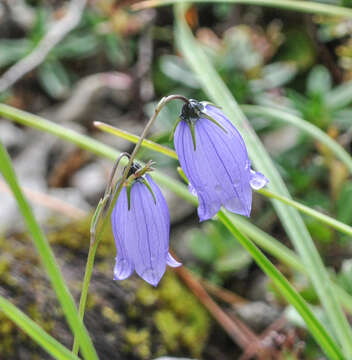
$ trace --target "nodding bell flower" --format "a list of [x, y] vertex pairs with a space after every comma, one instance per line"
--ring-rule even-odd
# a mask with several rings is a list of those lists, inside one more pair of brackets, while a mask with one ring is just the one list
[[210, 219], [219, 211], [222, 206], [229, 211], [250, 217], [252, 198], [252, 189], [259, 189], [266, 185], [268, 181], [264, 175], [251, 169], [251, 165], [243, 138], [231, 122], [219, 108], [211, 104], [194, 100], [190, 100], [183, 106], [181, 114], [174, 133], [174, 145], [182, 168], [189, 181], [189, 191], [199, 198], [198, 214], [201, 221]]
[[129, 173], [127, 179], [117, 200], [111, 215], [112, 228], [117, 250], [116, 264], [114, 270], [114, 280], [122, 280], [128, 278], [134, 271], [147, 282], [155, 287], [158, 284], [166, 269], [166, 264], [172, 267], [177, 267], [182, 265], [174, 259], [169, 252], [169, 242], [170, 220], [167, 204], [159, 188], [147, 173], [151, 169], [147, 167], [143, 168], [138, 164], [134, 162]]

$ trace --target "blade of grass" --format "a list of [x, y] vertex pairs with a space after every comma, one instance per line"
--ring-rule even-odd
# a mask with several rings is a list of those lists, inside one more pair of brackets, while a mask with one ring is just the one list
[[11, 161], [5, 148], [0, 141], [0, 171], [8, 184], [17, 202], [29, 232], [40, 256], [42, 262], [51, 282], [53, 288], [59, 301], [63, 311], [72, 331], [79, 340], [80, 348], [85, 359], [89, 360], [98, 358], [91, 340], [88, 333], [79, 317], [74, 301], [66, 285], [49, 244], [47, 240], [35, 219], [32, 210], [24, 196], [16, 178], [16, 175], [12, 166]]
[[[244, 137], [249, 154], [257, 169], [263, 173], [269, 180], [269, 187], [278, 194], [287, 197], [291, 197], [270, 157], [240, 109], [232, 95], [215, 70], [208, 58], [195, 40], [184, 18], [185, 7], [179, 4], [175, 9], [176, 26], [175, 35], [178, 46], [191, 68], [197, 76], [200, 83], [213, 102], [222, 107], [225, 112]], [[314, 287], [325, 310], [334, 332], [341, 344], [346, 357], [352, 359], [352, 331], [333, 290], [328, 273], [309, 233], [302, 219], [296, 210], [287, 206], [282, 203], [274, 202], [274, 206], [282, 223], [306, 267], [310, 269], [309, 276]]]
[[[239, 229], [259, 246], [271, 255], [275, 257], [290, 268], [297, 271], [308, 275], [309, 271], [295, 253], [284, 245], [278, 240], [272, 236], [260, 229], [243, 217], [238, 215], [226, 212], [231, 220]], [[336, 283], [333, 283], [333, 288], [344, 307], [352, 314], [352, 296]]]
[[71, 353], [69, 350], [51, 336], [44, 331], [43, 329], [9, 301], [7, 299], [0, 295], [0, 310], [20, 328], [30, 337], [52, 356], [56, 359], [63, 360], [79, 360], [79, 358]]
[[[71, 129], [62, 126], [38, 116], [15, 108], [4, 104], [0, 103], [0, 116], [10, 119], [19, 123], [54, 135], [64, 140], [66, 140], [76, 145], [97, 155], [102, 156], [115, 161], [121, 153], [121, 152], [94, 139], [88, 136], [79, 133]], [[151, 175], [159, 184], [168, 188], [177, 195], [194, 204], [196, 204], [196, 198], [186, 190], [183, 184], [172, 178], [164, 175], [158, 171], [154, 171]], [[122, 159], [122, 164], [127, 164], [126, 159]]]
[[[99, 155], [104, 156], [114, 161], [117, 156], [118, 152], [110, 147], [106, 146], [87, 136], [79, 134], [62, 126], [53, 123], [47, 120], [13, 108], [2, 104], [0, 104], [0, 115], [5, 116], [16, 121], [47, 132], [69, 141], [81, 147]], [[155, 171], [152, 175], [158, 183], [173, 191], [176, 188], [170, 183], [175, 182], [177, 185], [177, 194], [192, 204], [197, 205], [197, 199], [189, 193], [185, 185], [167, 176]], [[257, 236], [259, 246], [264, 246], [265, 243], [268, 249], [268, 251], [274, 249], [272, 254], [279, 257], [282, 252], [282, 247], [279, 246], [275, 247], [275, 243], [271, 248], [268, 241], [262, 240], [260, 242], [260, 236]], [[286, 257], [282, 257], [282, 259], [289, 259], [289, 249], [286, 249]], [[340, 288], [339, 295], [344, 296], [345, 294], [344, 290]], [[291, 266], [293, 266], [295, 260], [291, 261]], [[144, 146], [148, 146], [146, 143]], [[98, 152], [97, 149], [101, 149]]]
[[[276, 199], [288, 205], [293, 207], [301, 212], [306, 214], [338, 230], [352, 237], [352, 227], [337, 220], [331, 217], [302, 204], [298, 202], [277, 194], [271, 192], [266, 189], [261, 189], [256, 191], [266, 197]], [[127, 140], [133, 143], [138, 143], [139, 137], [133, 134], [122, 131], [119, 129], [103, 123], [99, 123], [95, 123], [95, 126], [102, 130], [112, 134], [116, 136]], [[143, 141], [142, 146], [146, 148], [150, 149], [163, 154], [177, 160], [178, 159], [177, 155], [175, 151], [166, 147], [160, 145], [152, 141], [148, 140], [149, 141]], [[333, 144], [329, 145], [335, 145], [340, 146], [327, 136], [331, 140]], [[349, 156], [346, 151], [346, 156], [349, 157]], [[341, 149], [344, 151], [342, 147]]]
[[[118, 137], [124, 139], [133, 143], [137, 143], [139, 139], [138, 136], [128, 132], [104, 123], [95, 121], [94, 126], [103, 131], [109, 133]], [[165, 155], [178, 161], [177, 155], [175, 151], [169, 148], [156, 143], [150, 140], [145, 139], [142, 143], [143, 147], [157, 152]]]
[[272, 192], [266, 189], [261, 189], [256, 191], [257, 192], [269, 198], [276, 199], [288, 205], [293, 207], [301, 212], [314, 218], [342, 232], [352, 237], [352, 227], [337, 220], [331, 217], [313, 209], [300, 203], [293, 200]]
[[287, 301], [295, 307], [304, 320], [312, 335], [320, 345], [326, 354], [331, 359], [345, 359], [338, 346], [312, 312], [304, 300], [295, 290], [286, 279], [265, 256], [254, 244], [239, 231], [224, 212], [220, 210], [217, 216], [221, 222], [222, 222], [241, 244], [251, 255], [252, 257], [273, 282]]
[[[352, 9], [338, 6], [309, 1], [295, 0], [195, 0], [194, 3], [229, 3], [236, 4], [255, 5], [267, 7], [281, 8], [282, 9], [314, 14], [322, 14], [332, 16], [338, 16], [352, 18]], [[186, 0], [147, 0], [136, 3], [132, 7], [133, 10], [140, 10], [146, 8], [170, 5], [190, 2]]]
[[294, 115], [284, 111], [271, 108], [263, 106], [251, 105], [241, 105], [240, 107], [245, 114], [249, 116], [263, 116], [267, 117], [290, 124], [300, 129], [314, 138], [329, 148], [347, 167], [352, 174], [352, 158], [348, 152], [340, 145], [323, 131], [314, 125]]

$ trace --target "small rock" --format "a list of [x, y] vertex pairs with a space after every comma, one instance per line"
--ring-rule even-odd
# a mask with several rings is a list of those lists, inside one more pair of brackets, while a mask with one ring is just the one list
[[79, 190], [87, 201], [92, 204], [97, 204], [104, 191], [107, 182], [107, 178], [105, 172], [103, 168], [99, 162], [95, 162], [88, 165], [84, 167], [75, 173], [72, 178], [70, 184], [75, 188]]
[[1, 121], [0, 124], [0, 140], [4, 145], [7, 148], [18, 147], [22, 145], [23, 143], [24, 138], [24, 134], [23, 130], [13, 124], [13, 123], [5, 121]]
[[268, 304], [264, 302], [257, 301], [239, 305], [235, 305], [235, 310], [238, 316], [256, 332], [261, 332], [276, 320], [277, 320], [280, 315], [279, 310]]

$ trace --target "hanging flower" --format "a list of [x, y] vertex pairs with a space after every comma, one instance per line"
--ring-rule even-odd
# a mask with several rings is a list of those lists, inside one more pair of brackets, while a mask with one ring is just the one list
[[210, 219], [219, 211], [221, 206], [232, 212], [250, 217], [252, 198], [252, 189], [259, 189], [266, 185], [268, 181], [264, 175], [251, 169], [251, 165], [243, 139], [238, 131], [220, 109], [208, 103], [191, 100], [183, 106], [174, 135], [174, 145], [182, 168], [189, 181], [189, 191], [199, 198], [198, 214], [201, 221]]
[[138, 164], [134, 163], [128, 175], [129, 176], [118, 198], [111, 215], [112, 228], [117, 250], [116, 264], [114, 270], [114, 280], [122, 280], [128, 278], [134, 270], [146, 281], [155, 287], [158, 284], [166, 269], [166, 264], [172, 267], [177, 267], [182, 265], [174, 259], [169, 252], [169, 242], [170, 220], [168, 208], [165, 200], [159, 188], [152, 179]]

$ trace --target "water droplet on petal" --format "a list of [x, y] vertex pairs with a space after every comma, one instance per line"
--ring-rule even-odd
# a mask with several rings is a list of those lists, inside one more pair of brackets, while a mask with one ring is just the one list
[[250, 185], [254, 190], [258, 190], [265, 186], [268, 182], [268, 180], [262, 173], [251, 170], [250, 172], [251, 174], [250, 181]]
[[169, 265], [171, 267], [178, 267], [182, 265], [183, 264], [179, 262], [175, 259], [174, 259], [170, 253], [168, 253], [167, 258], [167, 265]]
[[114, 268], [114, 280], [123, 280], [129, 277], [133, 271], [133, 268], [131, 263], [126, 259], [122, 259], [118, 261], [117, 261]]

